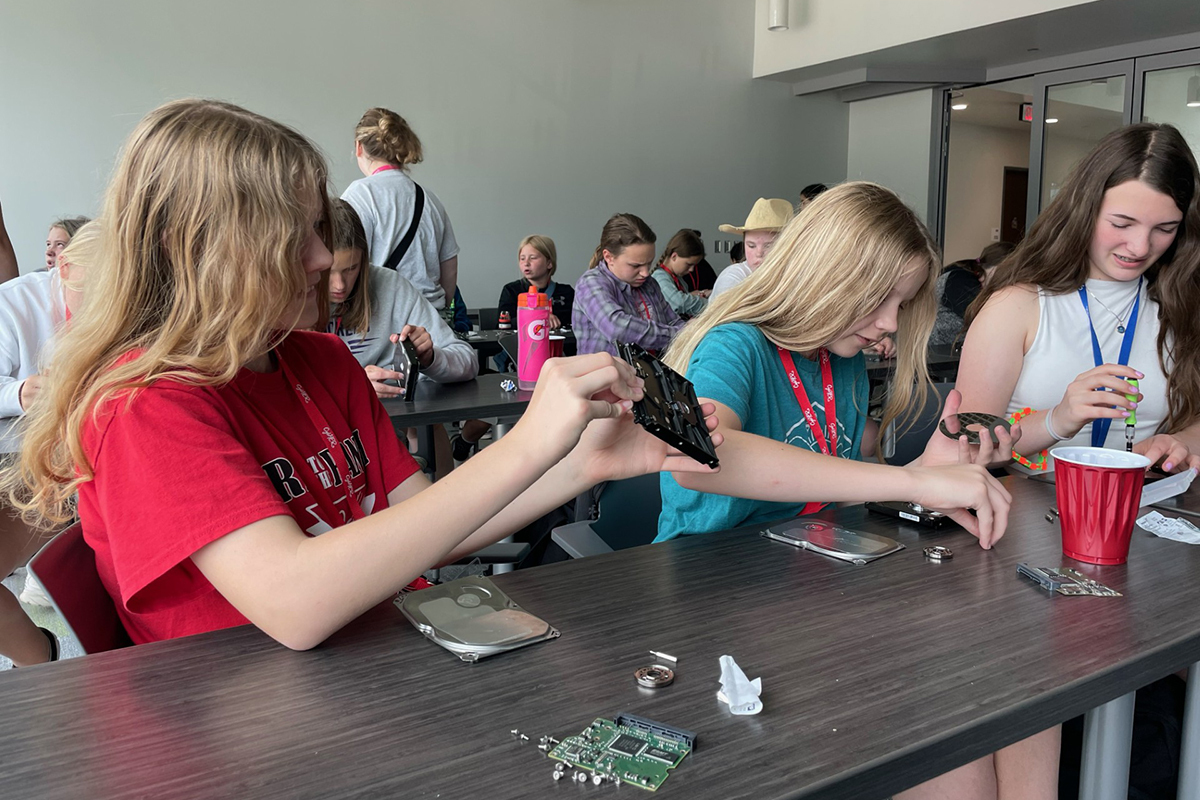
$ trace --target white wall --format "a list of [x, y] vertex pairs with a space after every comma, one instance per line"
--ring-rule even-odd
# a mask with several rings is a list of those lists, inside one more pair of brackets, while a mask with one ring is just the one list
[[894, 190], [927, 223], [929, 193], [931, 140], [937, 132], [933, 126], [933, 90], [922, 90], [849, 103], [847, 179], [873, 181]]
[[1029, 167], [1030, 136], [1028, 130], [1017, 130], [952, 122], [950, 128], [946, 196], [944, 263], [978, 257], [983, 248], [991, 244], [991, 230], [1000, 226], [1004, 167]]
[[1086, 3], [1091, 0], [1006, 0], [1002, 2], [985, 2], [981, 0], [789, 0], [789, 30], [770, 32], [767, 28], [768, 0], [756, 0], [754, 55], [754, 76], [760, 77], [863, 54], [890, 47]]
[[664, 241], [681, 226], [702, 228], [710, 244], [720, 222], [740, 222], [758, 196], [795, 198], [806, 183], [844, 179], [848, 111], [834, 99], [792, 98], [786, 85], [751, 80], [754, 0], [409, 0], [390, 4], [369, 0], [227, 0], [97, 3], [86, 0], [7, 2], [0, 14], [0, 200], [23, 270], [40, 267], [46, 225], [55, 215], [95, 213], [118, 147], [139, 118], [166, 99], [198, 95], [226, 99], [291, 124], [315, 140], [328, 153], [339, 190], [358, 176], [352, 156], [352, 127], [367, 106], [386, 105], [407, 117], [425, 143], [426, 159], [413, 176], [443, 198], [461, 243], [461, 285], [470, 306], [492, 305], [503, 283], [516, 277], [516, 244], [526, 233], [546, 233], [558, 242], [562, 277], [572, 282], [582, 271], [608, 216], [621, 210], [643, 215]]

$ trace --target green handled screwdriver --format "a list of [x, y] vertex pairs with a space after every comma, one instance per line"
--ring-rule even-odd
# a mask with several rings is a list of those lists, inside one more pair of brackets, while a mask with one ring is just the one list
[[[1126, 419], [1125, 436], [1127, 453], [1133, 451], [1135, 427], [1137, 423], [1136, 416], [1136, 409], [1130, 409], [1129, 415]], [[1139, 387], [1139, 381], [1135, 378], [1127, 378], [1126, 380], [1136, 391]], [[1126, 394], [1125, 398], [1131, 402], [1137, 402], [1137, 393], [1133, 394]]]

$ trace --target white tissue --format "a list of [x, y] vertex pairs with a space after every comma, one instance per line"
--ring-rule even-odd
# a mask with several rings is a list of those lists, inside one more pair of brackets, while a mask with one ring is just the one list
[[1157, 512], [1152, 512], [1137, 520], [1138, 526], [1159, 537], [1191, 544], [1200, 544], [1200, 529], [1192, 523], [1182, 518], [1171, 518], [1165, 517]]
[[731, 656], [723, 655], [720, 659], [721, 676], [720, 681], [722, 687], [717, 694], [718, 700], [729, 705], [731, 713], [738, 715], [749, 715], [758, 714], [762, 709], [762, 703], [759, 697], [761, 693], [761, 678], [757, 678], [752, 681], [748, 679], [744, 672]]
[[1149, 506], [1164, 501], [1187, 491], [1198, 472], [1194, 469], [1186, 471], [1145, 486], [1142, 493], [1141, 506]]

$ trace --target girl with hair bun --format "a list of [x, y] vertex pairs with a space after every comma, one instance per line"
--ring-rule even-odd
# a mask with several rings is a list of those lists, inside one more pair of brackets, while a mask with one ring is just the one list
[[152, 111], [132, 132], [104, 199], [102, 250], [88, 274], [87, 292], [105, 302], [86, 302], [57, 341], [46, 385], [24, 419], [20, 459], [2, 472], [8, 498], [30, 523], [47, 528], [78, 517], [102, 582], [135, 644], [251, 623], [288, 648], [310, 649], [362, 613], [395, 595], [434, 565], [455, 560], [522, 527], [596, 483], [657, 470], [702, 468], [635, 426], [629, 408], [643, 393], [633, 368], [605, 354], [547, 361], [522, 422], [472, 461], [432, 486], [404, 449], [361, 366], [337, 337], [308, 331], [320, 318], [318, 284], [333, 262], [326, 164], [312, 143], [288, 127], [227, 103], [181, 99]]
[[[957, 385], [969, 410], [1024, 418], [1018, 463], [1027, 471], [1053, 470], [1045, 449], [1075, 444], [1124, 449], [1131, 434], [1132, 448], [1169, 472], [1200, 466], [1200, 242], [1200, 176], [1194, 156], [1179, 131], [1170, 125], [1141, 123], [1109, 133], [1072, 171], [1063, 187], [970, 307]], [[1136, 407], [1136, 425], [1124, 423]], [[1126, 381], [1136, 377], [1137, 389]]]
[[667, 303], [656, 281], [648, 279], [654, 267], [656, 235], [643, 220], [632, 214], [616, 214], [604, 225], [600, 243], [595, 250], [588, 269], [577, 282], [574, 321], [579, 353], [605, 352], [616, 354], [616, 342], [637, 344], [652, 352], [663, 351], [685, 323]]
[[415, 183], [407, 172], [409, 167], [423, 160], [421, 141], [405, 120], [393, 111], [376, 107], [365, 112], [355, 129], [355, 153], [358, 166], [364, 177], [352, 183], [342, 195], [358, 214], [368, 242], [370, 263], [394, 270], [414, 284], [436, 309], [452, 305], [457, 283], [459, 248], [446, 210], [435, 194]]

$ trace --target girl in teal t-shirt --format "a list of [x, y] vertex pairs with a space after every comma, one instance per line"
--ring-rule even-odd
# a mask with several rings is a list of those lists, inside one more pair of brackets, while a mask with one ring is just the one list
[[[1010, 457], [1011, 439], [1004, 435], [997, 450], [983, 445], [973, 456], [964, 445], [935, 433], [920, 460], [904, 468], [866, 462], [877, 447], [878, 426], [867, 418], [867, 381], [862, 350], [889, 334], [898, 333], [898, 359], [883, 425], [921, 406], [929, 382], [924, 356], [937, 309], [934, 288], [941, 264], [936, 245], [919, 219], [889, 190], [870, 183], [847, 183], [822, 194], [783, 230], [763, 265], [738, 286], [710, 301], [709, 307], [680, 334], [666, 354], [667, 363], [692, 381], [700, 398], [715, 403], [721, 434], [720, 471], [709, 475], [664, 475], [658, 541], [814, 512], [829, 501], [899, 500], [947, 510], [987, 548], [1004, 533], [1010, 496], [982, 465]], [[1058, 732], [1055, 727], [896, 796], [900, 800], [935, 797], [978, 798], [1051, 798], [1056, 796]], [[952, 391], [945, 413], [957, 411], [958, 397]]]
[[[763, 265], [737, 287], [714, 299], [705, 313], [686, 328], [667, 351], [665, 361], [693, 382], [698, 397], [714, 401], [724, 439], [719, 473], [661, 478], [663, 503], [657, 541], [815, 512], [830, 502], [907, 501], [946, 511], [987, 548], [1005, 532], [1009, 495], [982, 465], [994, 460], [991, 445], [970, 457], [950, 440], [935, 432], [923, 457], [903, 468], [863, 461], [875, 454], [880, 426], [867, 417], [867, 381], [862, 350], [898, 332], [897, 364], [882, 427], [923, 407], [929, 383], [924, 354], [936, 313], [935, 283], [941, 266], [937, 247], [924, 225], [889, 189], [859, 181], [827, 191], [784, 228]], [[1011, 441], [1004, 434], [995, 454], [1008, 461]], [[957, 412], [957, 395], [952, 392], [944, 412]]]

